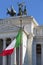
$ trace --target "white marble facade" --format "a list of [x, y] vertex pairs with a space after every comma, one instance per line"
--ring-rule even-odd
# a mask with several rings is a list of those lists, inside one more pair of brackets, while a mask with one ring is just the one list
[[[21, 25], [22, 23], [22, 28], [23, 26], [25, 33], [26, 31], [27, 39], [27, 45], [25, 58], [24, 63], [23, 65], [41, 65], [39, 64], [43, 65], [43, 26], [39, 26], [39, 25], [35, 19], [31, 16], [21, 16], [23, 17], [15, 16], [17, 17], [13, 17], [4, 19], [0, 19], [0, 52], [8, 46], [11, 42], [12, 40], [13, 42], [13, 40], [16, 36]], [[1, 57], [0, 55], [0, 65], [17, 65], [16, 62], [16, 48], [14, 52], [12, 55], [6, 56]], [[37, 46], [41, 47], [39, 48], [38, 49], [40, 52], [37, 51]], [[39, 58], [39, 62], [38, 60]], [[38, 46], [38, 44], [39, 44], [39, 45]]]

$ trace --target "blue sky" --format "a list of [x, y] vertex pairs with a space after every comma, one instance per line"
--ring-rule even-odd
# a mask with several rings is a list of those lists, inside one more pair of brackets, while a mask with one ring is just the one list
[[18, 6], [17, 2], [23, 2], [21, 1], [25, 2], [27, 9], [28, 16], [33, 16], [40, 25], [43, 25], [43, 0], [0, 0], [0, 20], [1, 18], [5, 18], [10, 17], [5, 13], [7, 12], [7, 8], [9, 8], [11, 7], [12, 4], [14, 8], [17, 12], [18, 10]]

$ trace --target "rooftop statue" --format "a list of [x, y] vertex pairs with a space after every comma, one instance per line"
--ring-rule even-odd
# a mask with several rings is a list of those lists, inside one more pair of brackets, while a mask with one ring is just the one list
[[18, 16], [25, 15], [27, 15], [26, 5], [25, 7], [24, 4], [25, 3], [21, 3], [17, 5], [19, 6], [18, 12]]
[[24, 8], [24, 15], [27, 15], [26, 5]]
[[18, 6], [18, 13], [16, 15], [16, 12], [12, 6], [11, 5], [11, 9], [7, 9], [7, 14], [9, 14], [11, 16], [17, 16], [15, 15], [19, 16], [23, 15], [27, 15], [26, 5], [25, 7], [24, 4], [25, 3], [19, 3]]
[[22, 11], [23, 4], [22, 3], [18, 4], [19, 7], [18, 12], [18, 16], [23, 15], [23, 9]]
[[13, 8], [12, 6], [11, 9], [7, 9], [7, 15], [8, 13], [11, 17], [12, 16], [16, 15], [16, 12]]

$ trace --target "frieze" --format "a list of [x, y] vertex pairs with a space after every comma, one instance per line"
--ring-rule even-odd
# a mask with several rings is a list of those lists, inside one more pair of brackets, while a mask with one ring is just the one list
[[33, 38], [34, 42], [43, 42], [43, 36], [36, 36]]
[[7, 32], [14, 31], [18, 31], [19, 29], [20, 28], [14, 25], [9, 24], [11, 25], [8, 24], [8, 25], [3, 24], [5, 25], [1, 25], [0, 28], [0, 32]]

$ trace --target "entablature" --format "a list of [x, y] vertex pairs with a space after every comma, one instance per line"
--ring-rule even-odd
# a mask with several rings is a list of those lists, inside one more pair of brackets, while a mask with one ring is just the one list
[[33, 41], [35, 43], [42, 43], [43, 45], [43, 36], [34, 36]]

